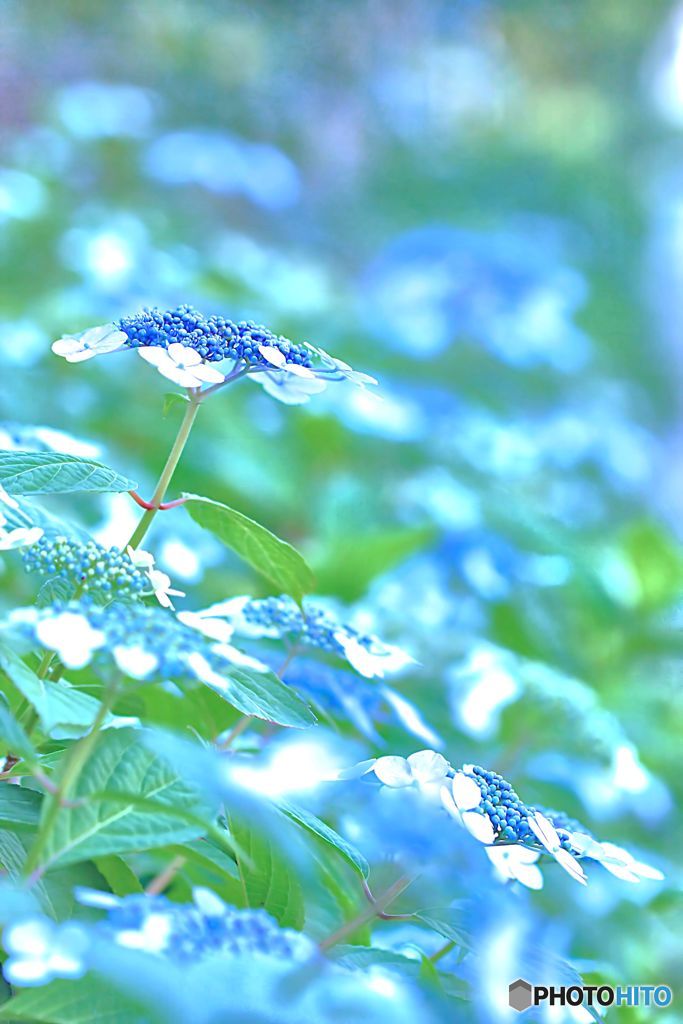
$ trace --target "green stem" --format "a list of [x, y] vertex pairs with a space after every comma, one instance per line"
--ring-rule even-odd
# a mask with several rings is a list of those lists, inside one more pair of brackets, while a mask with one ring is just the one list
[[448, 941], [433, 954], [428, 958], [432, 963], [436, 963], [450, 952], [456, 947], [456, 941]]
[[116, 687], [112, 685], [104, 695], [89, 732], [70, 748], [59, 783], [54, 793], [45, 795], [45, 803], [40, 825], [34, 842], [28, 854], [23, 871], [24, 877], [33, 882], [42, 876], [48, 865], [39, 866], [45, 846], [53, 830], [62, 807], [68, 796], [70, 790], [79, 775], [82, 768], [88, 759], [98, 739], [100, 731], [115, 697]]
[[372, 905], [363, 910], [354, 918], [342, 926], [319, 944], [320, 951], [325, 951], [352, 935], [355, 931], [374, 918], [382, 915], [386, 907], [402, 893], [415, 879], [411, 876], [402, 876], [382, 895], [374, 899]]
[[196, 395], [191, 395], [181, 425], [158, 482], [152, 498], [151, 503], [154, 507], [144, 512], [127, 545], [135, 549], [139, 546], [146, 534], [162, 502], [188, 439], [201, 402]]

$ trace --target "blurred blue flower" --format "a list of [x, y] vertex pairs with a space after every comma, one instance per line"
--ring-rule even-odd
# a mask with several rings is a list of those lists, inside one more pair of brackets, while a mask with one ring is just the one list
[[563, 265], [527, 232], [500, 231], [495, 233], [475, 232], [440, 226], [413, 230], [391, 243], [368, 268], [360, 284], [360, 310], [368, 328], [387, 344], [425, 360], [440, 354], [455, 341], [467, 338], [483, 344], [504, 362], [521, 367], [548, 364], [563, 372], [574, 372], [583, 366], [591, 352], [588, 339], [571, 320], [585, 298], [586, 287], [581, 275]]
[[57, 112], [63, 124], [75, 136], [82, 139], [95, 139], [120, 136], [138, 138], [147, 135], [152, 122], [154, 106], [152, 94], [145, 89], [129, 84], [85, 80], [68, 85], [58, 92], [56, 99]]
[[145, 169], [152, 178], [170, 185], [194, 184], [220, 194], [239, 194], [269, 211], [277, 211], [290, 207], [298, 201], [301, 189], [298, 169], [293, 162], [280, 150], [270, 144], [250, 142], [237, 136], [205, 130], [185, 130], [162, 135], [149, 145], [144, 158]]

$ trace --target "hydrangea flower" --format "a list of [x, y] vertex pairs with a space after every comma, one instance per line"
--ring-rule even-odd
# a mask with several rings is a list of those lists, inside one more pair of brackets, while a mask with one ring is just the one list
[[380, 782], [393, 788], [400, 788], [415, 786], [432, 801], [439, 801], [441, 790], [452, 772], [449, 764], [442, 755], [431, 750], [424, 750], [412, 754], [407, 758], [392, 755], [380, 757], [375, 761], [372, 769]]
[[127, 335], [114, 324], [107, 324], [86, 330], [76, 335], [66, 335], [54, 342], [52, 346], [52, 352], [64, 358], [69, 362], [79, 362], [90, 359], [98, 355], [109, 353], [121, 348], [127, 341]]
[[262, 717], [260, 705], [251, 701], [247, 692], [233, 681], [235, 666], [250, 668], [255, 671], [266, 671], [267, 667], [227, 644], [214, 642], [171, 613], [142, 603], [115, 602], [105, 608], [83, 599], [41, 608], [21, 608], [10, 613], [7, 623], [21, 635], [56, 653], [68, 668], [82, 668], [94, 661], [103, 669], [115, 667], [133, 679], [191, 680], [210, 687], [245, 714]]
[[199, 352], [179, 342], [169, 344], [167, 350], [157, 346], [143, 346], [138, 349], [138, 354], [149, 363], [155, 366], [160, 373], [175, 383], [188, 388], [199, 388], [205, 383], [213, 384], [222, 383], [225, 379], [224, 375], [203, 361]]
[[[368, 681], [354, 673], [311, 658], [296, 657], [286, 669], [282, 678], [299, 692], [307, 695], [324, 712], [339, 720], [348, 722], [375, 744], [382, 745], [382, 739], [375, 726], [386, 723], [403, 728], [420, 741], [432, 747], [441, 747], [444, 741], [425, 719], [415, 704], [388, 684]], [[209, 620], [203, 622], [218, 622], [222, 620]]]
[[413, 662], [413, 658], [396, 646], [386, 644], [374, 636], [361, 633], [349, 625], [339, 623], [327, 609], [305, 602], [303, 610], [290, 598], [285, 596], [257, 600], [242, 596], [215, 604], [197, 614], [204, 620], [226, 620], [237, 634], [247, 637], [281, 639], [299, 647], [311, 647], [333, 654], [349, 663], [358, 673], [367, 678], [382, 677], [399, 671]]
[[[349, 380], [361, 387], [378, 383], [374, 378], [354, 370], [344, 362], [329, 355], [323, 350], [307, 343], [294, 343], [251, 321], [235, 322], [219, 315], [206, 316], [187, 305], [169, 311], [149, 310], [55, 341], [52, 351], [73, 363], [123, 348], [134, 348], [163, 375], [183, 387], [200, 388], [205, 384], [215, 386], [248, 374], [271, 394], [287, 404], [300, 404], [325, 388], [328, 382]], [[231, 362], [228, 372], [224, 373], [209, 364], [223, 362]]]
[[106, 911], [106, 917], [100, 924], [100, 932], [120, 945], [164, 957], [179, 964], [190, 964], [210, 955], [275, 957], [281, 960], [304, 961], [315, 955], [316, 947], [308, 937], [292, 929], [281, 928], [265, 910], [239, 910], [226, 904], [209, 889], [198, 887], [193, 890], [193, 902], [189, 904], [174, 903], [162, 896], [132, 895], [120, 898], [111, 894], [83, 888], [76, 889], [75, 894], [80, 904]]
[[151, 591], [150, 578], [135, 565], [128, 554], [116, 548], [106, 548], [92, 540], [83, 544], [61, 535], [44, 535], [22, 555], [26, 571], [50, 578], [58, 577], [72, 584], [74, 590], [91, 595], [94, 599], [104, 603], [114, 598], [135, 598]]
[[6, 926], [3, 935], [3, 943], [9, 955], [3, 966], [3, 975], [10, 984], [20, 986], [37, 986], [45, 984], [56, 978], [79, 978], [86, 972], [87, 968], [84, 957], [90, 942], [87, 931], [77, 923], [57, 924], [43, 917], [32, 917]]
[[[618, 846], [597, 841], [577, 822], [560, 812], [548, 811], [525, 804], [507, 781], [495, 772], [473, 765], [465, 765], [457, 771], [437, 752], [425, 750], [406, 758], [384, 757], [359, 765], [357, 774], [375, 773], [382, 783], [392, 788], [405, 788], [415, 783], [431, 797], [436, 786], [445, 810], [485, 846], [500, 877], [517, 880], [532, 888], [541, 888], [538, 870], [532, 870], [541, 854], [548, 854], [576, 881], [586, 884], [586, 876], [578, 858], [595, 859], [622, 880], [635, 882], [643, 878], [659, 880], [664, 876], [658, 870], [640, 862]], [[353, 778], [352, 770], [339, 772], [339, 778]]]

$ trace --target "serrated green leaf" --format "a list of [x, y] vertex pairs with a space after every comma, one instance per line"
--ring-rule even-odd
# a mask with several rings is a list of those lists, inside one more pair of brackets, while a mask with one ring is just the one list
[[471, 949], [470, 937], [461, 927], [461, 913], [455, 906], [445, 908], [428, 908], [418, 912], [413, 916], [428, 927], [463, 949]]
[[38, 755], [32, 743], [23, 728], [9, 709], [0, 702], [0, 753], [5, 754], [10, 753], [28, 762], [37, 761]]
[[279, 592], [291, 595], [300, 604], [304, 596], [314, 589], [315, 583], [312, 571], [300, 553], [292, 546], [255, 521], [235, 510], [219, 502], [193, 494], [185, 494], [186, 502], [184, 506], [195, 522], [212, 533], [245, 561], [257, 572], [269, 580]]
[[[46, 733], [54, 738], [73, 738], [81, 735], [91, 726], [101, 704], [97, 699], [77, 689], [63, 679], [58, 681], [42, 680], [29, 667], [4, 641], [0, 639], [0, 670], [35, 710]], [[119, 721], [117, 716], [109, 714], [105, 720], [105, 727]]]
[[[197, 793], [182, 781], [167, 762], [142, 745], [136, 731], [121, 729], [103, 733], [94, 752], [87, 762], [69, 796], [76, 805], [62, 808], [45, 845], [45, 859], [51, 863], [69, 864], [105, 855], [150, 849], [193, 839], [202, 834], [202, 826], [183, 820], [182, 811], [195, 818], [201, 805]], [[108, 793], [107, 798], [99, 798], [99, 793]], [[141, 809], [139, 802], [148, 805]], [[155, 814], [148, 813], [153, 806]]]
[[218, 674], [221, 682], [214, 685], [207, 683], [217, 693], [244, 714], [249, 715], [284, 726], [302, 728], [312, 725], [317, 720], [311, 709], [295, 691], [271, 671], [262, 672], [236, 666], [228, 666]]
[[291, 803], [280, 801], [278, 805], [279, 809], [290, 819], [337, 851], [363, 878], [367, 878], [369, 873], [369, 865], [361, 853], [329, 826], [310, 812], [305, 809]]
[[254, 908], [264, 907], [283, 926], [302, 929], [304, 921], [304, 904], [303, 891], [296, 875], [278, 847], [266, 834], [253, 828], [244, 821], [230, 817], [230, 830], [240, 851], [237, 858], [245, 905]]
[[37, 607], [42, 608], [47, 607], [57, 602], [61, 601], [65, 602], [69, 600], [75, 592], [75, 586], [71, 581], [60, 576], [57, 576], [46, 580], [41, 586], [36, 597], [35, 603]]
[[0, 825], [11, 825], [15, 828], [35, 828], [39, 822], [41, 803], [41, 798], [38, 792], [5, 782], [0, 782]]
[[0, 453], [0, 485], [10, 494], [33, 494], [87, 492], [122, 492], [137, 489], [137, 484], [101, 463], [91, 459], [51, 452], [2, 451]]
[[64, 979], [54, 981], [38, 988], [25, 990], [0, 1006], [0, 1020], [12, 1020], [38, 1022], [42, 1024], [93, 1024], [93, 1020], [100, 1024], [149, 1024], [149, 1017], [141, 1014], [134, 1004], [117, 993], [113, 993], [95, 977], [89, 976], [78, 980]]

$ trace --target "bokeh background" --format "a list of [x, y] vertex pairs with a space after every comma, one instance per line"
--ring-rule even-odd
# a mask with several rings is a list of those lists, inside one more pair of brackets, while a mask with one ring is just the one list
[[[380, 396], [339, 386], [302, 408], [282, 408], [248, 380], [206, 405], [173, 487], [212, 495], [249, 513], [301, 547], [316, 569], [319, 591], [348, 603], [385, 638], [404, 645], [421, 664], [396, 684], [424, 716], [422, 738], [412, 738], [372, 691], [352, 692], [337, 678], [337, 732], [371, 753], [410, 753], [433, 732], [454, 764], [472, 760], [503, 772], [526, 798], [562, 808], [666, 870], [668, 882], [630, 887], [596, 871], [586, 892], [555, 873], [543, 893], [512, 904], [485, 865], [463, 867], [443, 898], [473, 898], [486, 936], [475, 1015], [497, 1020], [482, 991], [503, 952], [530, 942], [576, 962], [589, 977], [624, 983], [681, 981], [680, 803], [683, 798], [681, 648], [683, 177], [683, 6], [666, 0], [516, 0], [385, 0], [291, 3], [4, 0], [1, 5], [0, 318], [1, 445], [97, 452], [150, 490], [175, 429], [178, 407], [162, 415], [164, 387], [157, 374], [132, 359], [101, 359], [74, 369], [49, 354], [51, 339], [153, 305], [193, 304], [204, 311], [260, 321], [296, 340], [310, 340], [381, 379]], [[159, 518], [154, 539], [164, 565], [190, 594], [187, 607], [263, 586], [180, 515]], [[348, 795], [338, 818], [376, 861], [416, 840], [388, 805], [368, 823]], [[136, 517], [126, 497], [68, 506], [101, 540], [119, 544]], [[1, 578], [3, 606], [33, 598], [32, 583], [8, 560]]]

